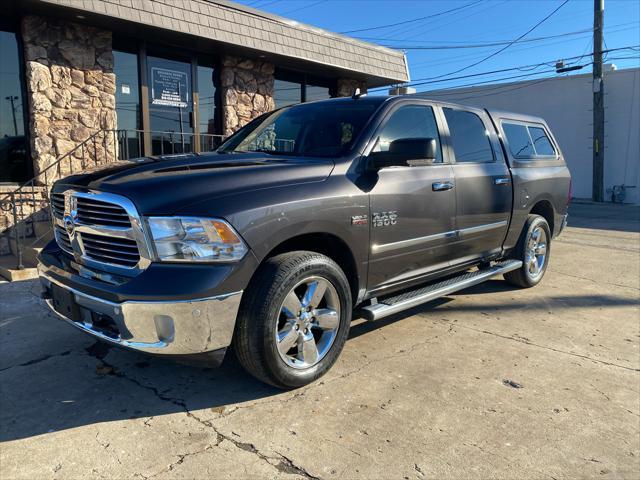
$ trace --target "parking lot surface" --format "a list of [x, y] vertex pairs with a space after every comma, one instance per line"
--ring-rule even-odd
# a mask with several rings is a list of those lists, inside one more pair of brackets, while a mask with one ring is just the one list
[[216, 371], [191, 367], [104, 346], [52, 317], [39, 298], [37, 282], [0, 283], [0, 475], [1, 479], [90, 478], [282, 478], [406, 478], [636, 478], [640, 469], [640, 209], [632, 207], [574, 204], [569, 227], [553, 244], [549, 269], [541, 286], [521, 291], [498, 279], [379, 322], [354, 324], [342, 356], [329, 374], [310, 386], [286, 393], [264, 385], [246, 375], [232, 358]]

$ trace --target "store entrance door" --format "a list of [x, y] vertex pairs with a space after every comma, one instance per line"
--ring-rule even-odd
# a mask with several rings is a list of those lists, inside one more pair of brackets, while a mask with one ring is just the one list
[[189, 153], [194, 151], [194, 119], [193, 96], [192, 63], [151, 56], [147, 56], [147, 67], [149, 99], [149, 121], [151, 133], [151, 149], [153, 155]]

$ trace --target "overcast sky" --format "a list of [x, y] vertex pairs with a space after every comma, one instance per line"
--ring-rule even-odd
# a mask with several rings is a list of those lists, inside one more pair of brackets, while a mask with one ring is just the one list
[[[571, 0], [521, 40], [527, 40], [550, 36], [569, 34], [565, 36], [516, 44], [475, 66], [468, 67], [503, 48], [505, 44], [472, 48], [449, 48], [435, 50], [431, 47], [453, 47], [514, 40], [529, 30], [563, 4], [563, 0], [239, 0], [240, 3], [336, 32], [341, 32], [370, 41], [407, 50], [412, 81], [429, 81], [433, 83], [417, 86], [418, 90], [428, 90], [488, 81], [507, 81], [507, 77], [521, 76], [510, 81], [545, 77], [553, 74], [553, 64], [557, 59], [581, 56], [592, 52], [592, 33], [579, 31], [591, 29], [593, 25], [593, 0]], [[605, 49], [640, 45], [640, 0], [605, 0]], [[610, 52], [606, 61], [616, 63], [619, 68], [640, 67], [640, 49]], [[515, 67], [533, 65], [545, 62], [552, 64], [478, 77], [447, 81], [443, 79]], [[590, 62], [590, 56], [566, 61], [578, 65]], [[588, 66], [575, 73], [585, 73], [591, 71]], [[415, 50], [407, 47], [428, 47], [431, 49]]]

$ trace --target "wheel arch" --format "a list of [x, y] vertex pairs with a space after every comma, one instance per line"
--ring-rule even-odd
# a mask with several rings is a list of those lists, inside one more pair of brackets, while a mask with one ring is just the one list
[[554, 235], [555, 229], [555, 211], [553, 205], [549, 200], [545, 199], [539, 199], [534, 205], [531, 209], [529, 213], [532, 214], [536, 214], [542, 216], [547, 221], [552, 236]]
[[273, 248], [261, 259], [261, 263], [270, 258], [283, 253], [300, 250], [311, 251], [325, 255], [337, 263], [344, 272], [349, 283], [353, 304], [357, 300], [360, 287], [360, 279], [356, 262], [355, 257], [351, 249], [345, 241], [336, 235], [324, 232], [318, 232], [316, 233], [307, 233], [288, 238], [277, 245]]

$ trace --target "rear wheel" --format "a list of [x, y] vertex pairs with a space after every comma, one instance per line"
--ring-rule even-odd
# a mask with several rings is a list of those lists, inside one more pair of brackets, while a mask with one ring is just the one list
[[347, 337], [351, 315], [351, 297], [349, 284], [342, 270], [330, 258], [314, 252], [298, 251], [283, 254], [269, 259], [261, 266], [244, 295], [239, 313], [234, 340], [234, 348], [240, 362], [247, 371], [259, 379], [280, 388], [296, 388], [312, 382], [328, 371], [339, 356]]
[[537, 215], [529, 214], [520, 238], [513, 255], [512, 258], [523, 261], [523, 265], [520, 269], [509, 272], [504, 275], [505, 279], [511, 284], [525, 288], [529, 288], [535, 286], [542, 280], [547, 268], [550, 252], [551, 235], [549, 226], [544, 217]]

